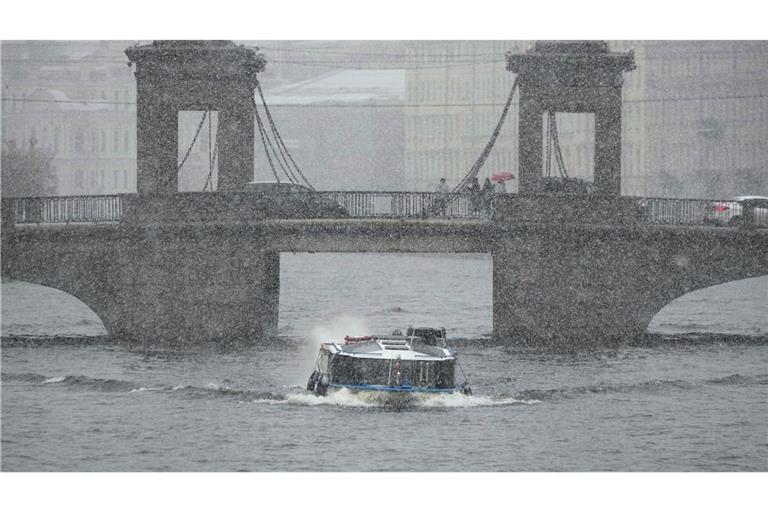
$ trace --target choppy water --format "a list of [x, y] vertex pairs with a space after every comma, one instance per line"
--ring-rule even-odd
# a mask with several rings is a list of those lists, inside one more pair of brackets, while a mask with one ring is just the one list
[[[5, 343], [2, 352], [2, 469], [6, 471], [221, 470], [401, 471], [620, 470], [768, 470], [768, 313], [768, 280], [761, 278], [697, 292], [666, 308], [653, 322], [652, 329], [668, 333], [696, 331], [763, 335], [762, 342], [713, 337], [702, 343], [672, 341], [652, 346], [635, 346], [631, 341], [619, 348], [562, 353], [526, 351], [490, 342], [491, 306], [490, 262], [486, 257], [304, 254], [282, 256], [280, 337], [253, 345], [179, 349], [129, 346], [123, 343]], [[400, 328], [410, 323], [445, 325], [454, 338], [476, 394], [423, 398], [404, 408], [393, 408], [374, 395], [341, 393], [322, 399], [302, 391], [321, 337], [358, 331]], [[100, 334], [101, 326], [91, 312], [47, 290], [7, 281], [3, 286], [3, 334], [26, 333]]]

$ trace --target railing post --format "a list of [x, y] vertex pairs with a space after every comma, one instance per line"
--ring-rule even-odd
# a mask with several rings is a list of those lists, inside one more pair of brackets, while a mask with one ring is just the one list
[[2, 221], [0, 228], [4, 234], [9, 234], [15, 230], [16, 214], [15, 216], [16, 201], [15, 199], [7, 198], [3, 198], [0, 206]]
[[756, 226], [756, 214], [755, 209], [756, 205], [756, 201], [750, 199], [746, 199], [742, 201], [742, 221], [739, 226], [745, 229], [754, 229]]

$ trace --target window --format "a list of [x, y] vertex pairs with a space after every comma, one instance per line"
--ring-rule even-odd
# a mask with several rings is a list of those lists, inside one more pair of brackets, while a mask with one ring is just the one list
[[112, 153], [115, 154], [119, 153], [119, 133], [117, 129], [113, 129], [112, 148]]
[[84, 185], [84, 171], [81, 169], [79, 169], [75, 171], [75, 182], [74, 184], [76, 189], [81, 190], [83, 189]]
[[85, 152], [85, 134], [81, 131], [79, 131], [75, 134], [74, 147], [76, 153], [81, 153]]

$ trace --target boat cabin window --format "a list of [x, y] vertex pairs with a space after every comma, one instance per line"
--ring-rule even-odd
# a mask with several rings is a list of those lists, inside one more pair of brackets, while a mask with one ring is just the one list
[[445, 329], [427, 328], [415, 328], [409, 327], [407, 331], [407, 335], [410, 336], [420, 337], [426, 345], [435, 346], [443, 346], [445, 339]]
[[333, 359], [332, 366], [332, 376], [333, 381], [340, 384], [387, 385], [397, 386], [407, 384], [414, 386], [429, 387], [450, 388], [454, 386], [454, 361], [419, 361], [382, 359], [376, 360], [341, 356]]

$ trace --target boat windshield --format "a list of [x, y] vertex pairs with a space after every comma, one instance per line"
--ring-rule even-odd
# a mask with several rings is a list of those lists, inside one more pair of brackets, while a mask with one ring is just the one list
[[440, 329], [432, 328], [425, 328], [409, 328], [407, 332], [408, 336], [413, 336], [421, 338], [426, 345], [437, 346], [445, 346], [445, 336], [446, 332], [444, 328]]

